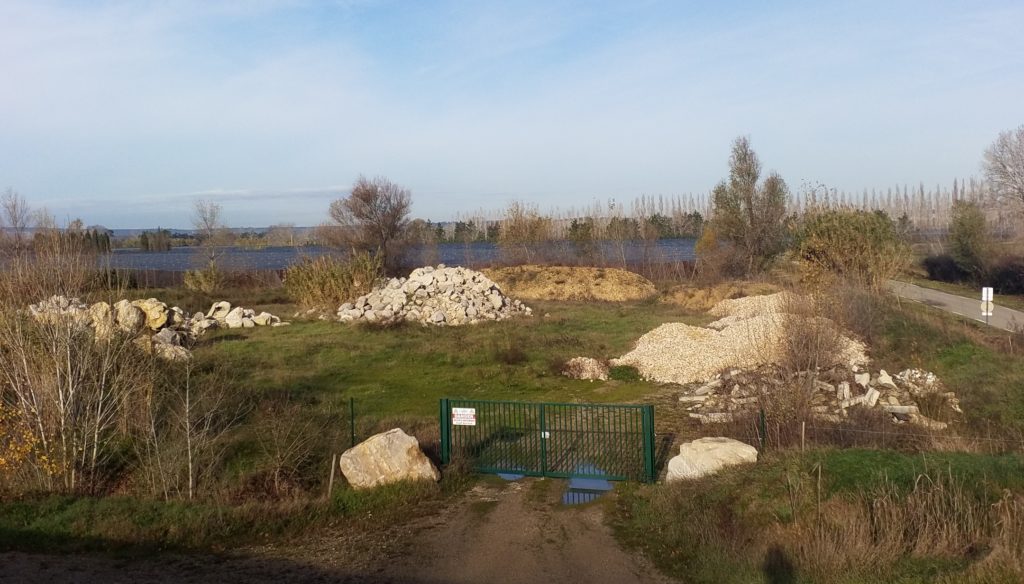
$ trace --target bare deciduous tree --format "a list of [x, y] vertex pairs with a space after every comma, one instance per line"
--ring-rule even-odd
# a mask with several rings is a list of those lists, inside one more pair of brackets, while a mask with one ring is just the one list
[[383, 255], [386, 269], [392, 271], [396, 268], [404, 231], [409, 221], [408, 217], [411, 205], [411, 195], [409, 191], [384, 177], [377, 177], [371, 180], [361, 175], [354, 184], [349, 196], [332, 202], [329, 211], [330, 218], [340, 229], [340, 234], [346, 244], [354, 248], [372, 251]]
[[219, 262], [221, 254], [220, 248], [230, 243], [230, 233], [223, 224], [221, 218], [222, 208], [219, 204], [205, 200], [197, 200], [194, 206], [192, 221], [200, 247], [202, 255], [205, 259], [205, 268], [186, 273], [185, 283], [188, 288], [202, 291], [206, 293], [212, 293], [220, 287], [222, 278]]
[[3, 214], [0, 218], [0, 226], [9, 230], [14, 239], [15, 246], [20, 247], [25, 244], [25, 238], [31, 216], [31, 210], [25, 199], [18, 193], [9, 187], [0, 198], [0, 210]]
[[1024, 212], [1024, 124], [1014, 130], [1002, 132], [985, 153], [983, 166], [986, 177], [997, 197], [1005, 201], [1011, 202]]

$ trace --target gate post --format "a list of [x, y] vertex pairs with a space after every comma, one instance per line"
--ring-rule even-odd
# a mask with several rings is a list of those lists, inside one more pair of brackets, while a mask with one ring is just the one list
[[644, 447], [644, 478], [646, 482], [652, 483], [656, 480], [655, 455], [654, 409], [653, 405], [644, 405], [642, 408], [642, 420]]
[[439, 425], [440, 423], [440, 456], [442, 464], [446, 465], [450, 463], [451, 455], [451, 418], [450, 401], [446, 398], [442, 398], [440, 402]]
[[542, 402], [539, 406], [539, 416], [541, 456], [541, 470], [542, 476], [547, 476], [548, 467], [547, 464], [547, 435], [545, 415], [545, 406]]

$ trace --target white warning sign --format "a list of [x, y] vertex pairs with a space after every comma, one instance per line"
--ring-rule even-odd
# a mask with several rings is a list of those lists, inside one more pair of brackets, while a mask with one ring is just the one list
[[476, 413], [475, 408], [462, 408], [454, 407], [451, 409], [452, 413], [452, 425], [469, 426], [476, 426]]

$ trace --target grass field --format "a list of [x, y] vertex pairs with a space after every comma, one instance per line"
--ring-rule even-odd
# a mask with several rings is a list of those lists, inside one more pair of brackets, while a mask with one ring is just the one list
[[360, 416], [436, 416], [439, 398], [448, 397], [569, 402], [636, 402], [657, 388], [643, 380], [600, 383], [570, 380], [557, 372], [565, 360], [578, 355], [609, 359], [627, 352], [639, 336], [665, 321], [706, 322], [706, 317], [689, 315], [675, 307], [655, 302], [627, 304], [536, 302], [532, 318], [459, 327], [427, 327], [411, 325], [381, 329], [328, 322], [301, 322], [285, 328], [218, 331], [204, 338], [197, 352], [204, 361], [230, 365], [230, 383], [257, 393], [287, 391], [300, 398], [311, 398], [329, 407], [344, 407], [350, 397], [355, 398]]

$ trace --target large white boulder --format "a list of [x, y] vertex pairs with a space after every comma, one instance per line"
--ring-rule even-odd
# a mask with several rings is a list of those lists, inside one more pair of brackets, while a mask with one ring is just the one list
[[345, 452], [340, 459], [340, 469], [347, 480], [355, 489], [365, 489], [404, 480], [428, 480], [437, 481], [441, 478], [439, 472], [420, 449], [417, 439], [396, 428], [373, 436]]
[[730, 438], [720, 437], [707, 437], [684, 443], [680, 447], [680, 453], [668, 462], [667, 482], [700, 478], [714, 474], [723, 468], [740, 464], [757, 462], [757, 451], [754, 447], [742, 442]]

